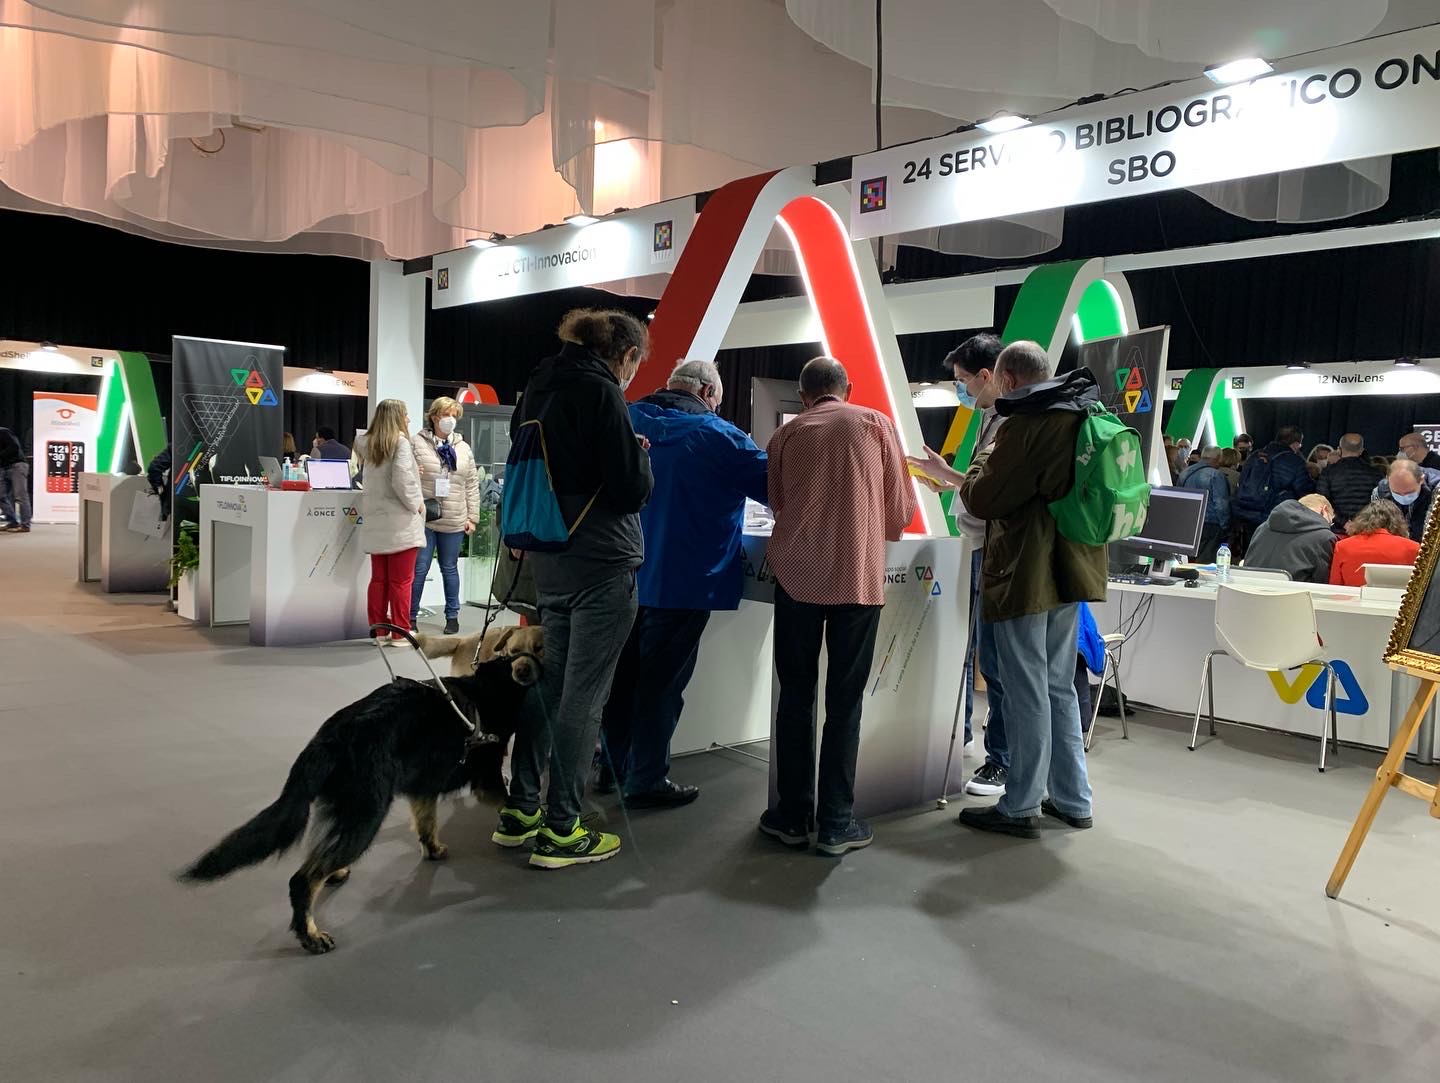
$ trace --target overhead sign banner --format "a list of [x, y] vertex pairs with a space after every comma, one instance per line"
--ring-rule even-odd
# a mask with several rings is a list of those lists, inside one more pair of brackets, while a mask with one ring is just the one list
[[198, 488], [200, 484], [264, 484], [266, 479], [258, 459], [262, 455], [278, 457], [283, 440], [282, 390], [284, 349], [279, 347], [204, 339], [177, 337], [173, 338], [171, 481], [173, 493], [172, 522], [177, 533], [180, 521], [199, 522]]
[[1102, 403], [1124, 422], [1139, 432], [1146, 477], [1169, 477], [1158, 473], [1162, 437], [1160, 425], [1168, 348], [1169, 326], [1163, 326], [1082, 343], [1078, 350], [1077, 367], [1087, 367], [1096, 379]]
[[667, 273], [673, 269], [690, 234], [696, 217], [694, 197], [686, 197], [616, 214], [584, 226], [562, 225], [484, 248], [470, 248], [439, 254], [433, 258], [431, 308], [441, 308]]
[[1440, 370], [1422, 365], [1397, 367], [1392, 364], [1359, 364], [1352, 362], [1313, 364], [1309, 368], [1292, 370], [1277, 367], [1223, 370], [1226, 397], [1232, 399], [1310, 398], [1364, 396], [1407, 396], [1440, 394]]
[[98, 429], [97, 395], [38, 391], [33, 393], [33, 454], [32, 461], [33, 521], [45, 523], [77, 523], [79, 516], [79, 474], [95, 470], [95, 446]]
[[118, 353], [113, 350], [57, 345], [47, 349], [42, 343], [0, 339], [0, 369], [4, 369], [95, 376], [104, 376], [118, 360]]
[[1440, 145], [1440, 27], [1432, 26], [1312, 53], [1281, 64], [1278, 71], [1252, 82], [1219, 87], [1204, 79], [1142, 93], [1123, 95], [1003, 134], [969, 131], [859, 156], [853, 159], [850, 226], [855, 239], [1145, 194]]
[[283, 390], [313, 394], [346, 395], [366, 397], [369, 389], [368, 374], [363, 372], [329, 371], [289, 366], [285, 366], [283, 376]]

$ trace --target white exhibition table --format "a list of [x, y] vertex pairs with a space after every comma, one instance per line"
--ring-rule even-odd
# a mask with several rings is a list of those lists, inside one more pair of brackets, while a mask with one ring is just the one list
[[[962, 538], [906, 538], [888, 545], [885, 596], [874, 659], [863, 705], [856, 787], [856, 815], [870, 816], [939, 798], [962, 676], [968, 621], [969, 546]], [[745, 592], [738, 611], [713, 613], [701, 640], [699, 659], [672, 746], [673, 754], [707, 750], [713, 742], [726, 746], [770, 738], [778, 685], [773, 676], [773, 582], [765, 562], [766, 536], [748, 535], [744, 538]], [[951, 775], [953, 791], [964, 777], [958, 740]], [[825, 661], [823, 651], [816, 702], [823, 720]]]
[[200, 562], [196, 578], [196, 622], [211, 626], [249, 623], [251, 644], [273, 646], [364, 638], [369, 634], [366, 600], [370, 563], [361, 549], [358, 526], [361, 493], [347, 490], [281, 491], [250, 486], [204, 485], [200, 486]]
[[[1142, 626], [1135, 627], [1121, 651], [1120, 674], [1126, 699], [1192, 716], [1201, 690], [1203, 655], [1217, 646], [1214, 630], [1216, 587], [1212, 581], [1195, 588], [1111, 582], [1108, 602], [1091, 606], [1101, 633], [1112, 633], [1134, 624], [1141, 605], [1151, 605]], [[1324, 658], [1336, 663], [1341, 683], [1336, 693], [1339, 739], [1381, 749], [1389, 746], [1392, 691], [1403, 711], [1416, 688], [1413, 679], [1392, 673], [1382, 660], [1397, 612], [1399, 592], [1299, 583], [1243, 581], [1245, 587], [1285, 590], [1305, 589], [1312, 592]], [[1213, 664], [1216, 717], [1319, 738], [1324, 676], [1308, 671], [1278, 675], [1249, 669], [1218, 655]]]
[[131, 514], [136, 497], [151, 490], [145, 477], [90, 473], [79, 475], [78, 577], [81, 582], [100, 582], [102, 591], [114, 593], [162, 592], [167, 589], [171, 543], [168, 529], [159, 534], [141, 534], [129, 529]]

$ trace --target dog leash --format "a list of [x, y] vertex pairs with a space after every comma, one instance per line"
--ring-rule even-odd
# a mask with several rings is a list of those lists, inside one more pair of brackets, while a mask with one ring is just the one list
[[[500, 738], [496, 735], [483, 732], [464, 713], [454, 699], [450, 691], [433, 667], [419, 644], [410, 631], [388, 623], [379, 622], [370, 626], [372, 638], [378, 629], [402, 636], [408, 641], [430, 673], [432, 686], [441, 692], [452, 710], [465, 726], [468, 735], [467, 746], [499, 742]], [[391, 665], [382, 644], [377, 644], [381, 658], [390, 674], [393, 682], [400, 679]]]

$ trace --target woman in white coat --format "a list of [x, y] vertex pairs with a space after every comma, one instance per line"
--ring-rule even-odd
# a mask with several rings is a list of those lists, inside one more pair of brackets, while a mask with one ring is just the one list
[[441, 396], [433, 400], [427, 412], [425, 428], [416, 434], [412, 442], [420, 473], [423, 497], [439, 500], [441, 516], [425, 524], [425, 542], [417, 556], [410, 605], [411, 626], [415, 627], [425, 581], [434, 554], [438, 555], [445, 596], [445, 634], [459, 633], [458, 615], [460, 590], [458, 559], [463, 538], [474, 532], [479, 516], [479, 475], [472, 451], [461, 435], [455, 431], [457, 421], [463, 414], [463, 407], [452, 398]]
[[[410, 630], [410, 600], [417, 552], [425, 543], [424, 504], [415, 454], [408, 435], [409, 423], [407, 407], [400, 399], [387, 399], [379, 403], [369, 424], [364, 443], [364, 488], [361, 501], [362, 519], [360, 530], [362, 548], [371, 555], [371, 577], [368, 593], [368, 615], [371, 625], [384, 622]], [[402, 645], [406, 640], [395, 636], [391, 645]]]

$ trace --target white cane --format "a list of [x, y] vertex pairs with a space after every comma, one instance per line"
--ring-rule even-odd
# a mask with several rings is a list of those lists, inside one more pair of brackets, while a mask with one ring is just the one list
[[[978, 666], [975, 657], [978, 645], [976, 641], [979, 607], [977, 603], [971, 609], [969, 615], [967, 641], [967, 666], [962, 666], [962, 676], [952, 724], [952, 730], [943, 780], [941, 793], [936, 802], [937, 809], [945, 809], [948, 805], [948, 784], [953, 763], [956, 737], [959, 731], [968, 688], [973, 682], [973, 672]], [[975, 594], [972, 583], [968, 597]], [[972, 674], [968, 680], [965, 675], [967, 671]]]

